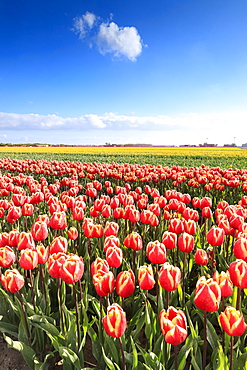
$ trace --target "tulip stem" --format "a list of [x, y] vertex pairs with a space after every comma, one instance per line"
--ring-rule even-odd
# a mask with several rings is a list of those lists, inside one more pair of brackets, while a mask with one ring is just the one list
[[81, 340], [80, 336], [80, 332], [79, 315], [78, 302], [77, 297], [75, 284], [73, 284], [73, 289], [75, 305], [76, 313], [76, 319], [77, 331], [78, 347], [78, 351], [80, 350]]
[[203, 354], [203, 365], [202, 369], [205, 370], [206, 364], [207, 347], [207, 313], [208, 312], [204, 311], [204, 337]]
[[124, 353], [122, 341], [120, 336], [119, 338], [120, 350], [121, 350], [122, 358], [122, 370], [126, 370], [126, 365]]
[[240, 308], [241, 296], [241, 288], [240, 287], [236, 288], [238, 289], [237, 294], [237, 298], [236, 309], [239, 310], [240, 310], [241, 306]]
[[156, 265], [156, 272], [155, 276], [156, 284], [156, 288], [157, 304], [157, 309], [158, 311], [159, 299], [159, 280], [158, 271], [158, 267], [159, 267], [157, 263]]
[[41, 264], [39, 265], [40, 273], [40, 281], [42, 289], [43, 289], [44, 297], [46, 305], [47, 305], [47, 295], [45, 282], [44, 273], [43, 265]]
[[231, 336], [230, 341], [230, 360], [229, 358], [230, 362], [230, 365], [229, 370], [232, 370], [233, 358], [233, 338], [235, 337]]
[[36, 311], [35, 299], [34, 288], [33, 283], [32, 274], [31, 270], [29, 270], [29, 275], [31, 287], [32, 300], [34, 311], [35, 313]]
[[177, 345], [174, 345], [174, 369], [177, 370], [178, 370], [178, 360], [177, 349]]
[[186, 254], [184, 251], [183, 266], [183, 280], [182, 284], [183, 296], [183, 307], [185, 307], [185, 273], [186, 269], [185, 271], [186, 267]]
[[59, 305], [60, 321], [60, 325], [63, 336], [65, 334], [63, 318], [62, 301], [62, 295], [61, 282], [61, 278], [59, 278], [57, 283], [58, 285], [58, 297]]
[[23, 300], [19, 291], [17, 291], [18, 298], [21, 304], [23, 312], [25, 325], [26, 329], [26, 332], [28, 340], [29, 346], [32, 347], [31, 342], [30, 332], [29, 329], [28, 324], [27, 315]]

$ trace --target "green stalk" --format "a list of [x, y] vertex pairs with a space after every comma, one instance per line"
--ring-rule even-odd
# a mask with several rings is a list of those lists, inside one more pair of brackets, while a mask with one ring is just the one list
[[78, 347], [78, 351], [80, 350], [81, 340], [80, 332], [79, 315], [78, 302], [77, 297], [75, 284], [73, 284], [73, 291], [75, 304], [76, 314], [76, 321], [77, 331]]
[[208, 312], [204, 311], [204, 336], [203, 353], [203, 365], [202, 370], [205, 370], [206, 364], [207, 347], [207, 313]]

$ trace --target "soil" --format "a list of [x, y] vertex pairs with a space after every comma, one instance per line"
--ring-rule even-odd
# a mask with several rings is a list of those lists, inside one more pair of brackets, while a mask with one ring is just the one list
[[[14, 349], [8, 348], [7, 344], [0, 335], [0, 370], [30, 370], [30, 367], [26, 363], [21, 353]], [[97, 367], [96, 362], [92, 354], [92, 348], [89, 340], [86, 345], [84, 350], [85, 366], [88, 367]], [[63, 370], [63, 361], [58, 359], [56, 363], [50, 365], [49, 369], [54, 370]]]

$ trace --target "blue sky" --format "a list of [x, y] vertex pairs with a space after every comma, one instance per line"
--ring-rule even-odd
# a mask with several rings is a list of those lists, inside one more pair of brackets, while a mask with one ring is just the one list
[[141, 0], [24, 0], [0, 0], [0, 142], [24, 143], [28, 142], [78, 144], [85, 145], [111, 143], [144, 143], [158, 145], [200, 144], [206, 141], [220, 145], [234, 142], [238, 145], [247, 142], [247, 51], [246, 43], [247, 31], [247, 0]]

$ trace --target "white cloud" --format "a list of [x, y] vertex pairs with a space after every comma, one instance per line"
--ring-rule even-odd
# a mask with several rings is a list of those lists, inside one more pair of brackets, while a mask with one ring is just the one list
[[[83, 15], [74, 19], [74, 24], [72, 29], [79, 37], [82, 40], [88, 41], [91, 45], [95, 44], [102, 56], [108, 53], [112, 54], [116, 58], [124, 57], [132, 61], [136, 61], [137, 57], [141, 55], [143, 44], [137, 29], [132, 26], [119, 27], [116, 23], [107, 21], [108, 22], [96, 22], [101, 19], [92, 13], [87, 12]], [[112, 15], [110, 15], [110, 19], [112, 19]], [[89, 32], [93, 30], [95, 32]]]
[[34, 131], [38, 130], [45, 131], [63, 130], [88, 131], [92, 130], [100, 132], [107, 130], [117, 132], [135, 131], [144, 132], [179, 132], [187, 132], [189, 136], [198, 133], [204, 138], [212, 136], [217, 134], [219, 137], [227, 133], [232, 137], [247, 137], [247, 111], [241, 112], [200, 113], [184, 114], [173, 116], [164, 115], [152, 116], [145, 116], [143, 117], [134, 115], [128, 116], [110, 112], [103, 115], [87, 114], [80, 117], [69, 117], [65, 118], [55, 114], [48, 115], [8, 113], [0, 112], [0, 129], [11, 131]]
[[97, 43], [99, 50], [103, 55], [107, 53], [112, 53], [116, 57], [124, 56], [125, 57], [132, 61], [136, 61], [136, 58], [141, 54], [142, 50], [142, 44], [140, 36], [136, 28], [134, 27], [119, 27], [116, 23], [112, 22], [108, 24], [106, 23], [101, 23], [97, 37]]
[[83, 39], [86, 35], [93, 27], [95, 23], [97, 18], [96, 17], [93, 13], [87, 12], [85, 14], [80, 17], [76, 17], [74, 20], [74, 25], [72, 30], [77, 34], [78, 34], [80, 39]]

